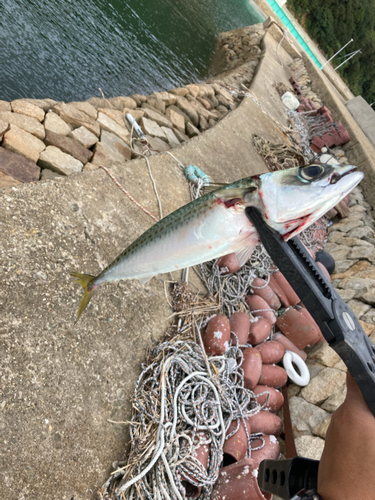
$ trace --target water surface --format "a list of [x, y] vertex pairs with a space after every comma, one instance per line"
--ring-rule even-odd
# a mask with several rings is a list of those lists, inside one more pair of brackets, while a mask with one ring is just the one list
[[100, 97], [99, 86], [107, 97], [137, 93], [149, 94], [156, 90], [167, 89], [207, 78], [218, 33], [263, 21], [264, 17], [251, 0], [29, 0], [0, 0], [0, 99], [9, 100], [24, 97], [43, 98], [48, 97], [58, 100], [84, 100], [95, 95]]

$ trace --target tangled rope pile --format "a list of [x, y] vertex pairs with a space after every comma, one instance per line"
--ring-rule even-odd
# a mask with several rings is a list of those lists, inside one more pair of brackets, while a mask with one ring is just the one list
[[[217, 479], [222, 459], [222, 448], [225, 440], [237, 432], [241, 421], [259, 412], [265, 406], [257, 403], [257, 396], [250, 390], [245, 388], [242, 368], [243, 354], [239, 346], [231, 346], [223, 356], [207, 358], [203, 348], [193, 341], [177, 336], [172, 341], [164, 342], [151, 351], [150, 365], [144, 367], [136, 385], [133, 404], [134, 414], [130, 423], [131, 449], [127, 465], [115, 471], [112, 476], [103, 487], [102, 499], [125, 500], [157, 499], [162, 500], [176, 499], [181, 500], [186, 498], [188, 484], [202, 489], [198, 499], [208, 500], [213, 486]], [[207, 470], [196, 457], [198, 449], [203, 446], [209, 447]], [[258, 435], [248, 436], [248, 456], [251, 456], [251, 441], [262, 437]], [[237, 428], [226, 436], [229, 425], [233, 420], [238, 422]], [[200, 323], [199, 330], [205, 325]]]
[[253, 136], [253, 144], [255, 149], [265, 162], [271, 171], [281, 170], [300, 166], [306, 163], [302, 154], [292, 148], [284, 143], [277, 144], [273, 144], [269, 141], [255, 134]]
[[228, 316], [241, 309], [248, 311], [249, 309], [244, 299], [254, 278], [259, 277], [264, 279], [268, 283], [270, 274], [275, 271], [272, 270], [273, 262], [263, 245], [257, 245], [254, 250], [249, 261], [235, 273], [225, 275], [221, 274], [220, 269], [216, 264], [216, 260], [207, 262], [199, 265], [199, 275], [206, 286], [211, 296], [215, 297], [220, 306], [221, 314]]

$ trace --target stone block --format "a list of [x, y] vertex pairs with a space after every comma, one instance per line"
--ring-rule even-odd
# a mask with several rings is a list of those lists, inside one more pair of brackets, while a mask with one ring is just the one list
[[21, 184], [21, 182], [14, 178], [10, 176], [5, 174], [0, 170], [0, 189], [14, 186], [20, 184]]
[[128, 125], [124, 120], [124, 116], [123, 112], [116, 109], [108, 108], [98, 108], [98, 112], [104, 113], [106, 115], [122, 127], [128, 129]]
[[93, 105], [96, 109], [101, 108], [109, 108], [114, 109], [114, 106], [110, 103], [108, 99], [96, 97], [91, 97], [86, 101]]
[[19, 128], [22, 129], [38, 138], [39, 139], [43, 140], [45, 136], [45, 130], [43, 125], [36, 119], [29, 116], [24, 115], [17, 113], [9, 112], [4, 113], [0, 113], [0, 120], [7, 122], [8, 124], [15, 125]]
[[184, 142], [188, 140], [189, 138], [189, 137], [176, 128], [173, 128], [173, 131], [177, 138], [180, 142]]
[[146, 102], [159, 112], [164, 115], [165, 113], [165, 109], [166, 107], [165, 102], [154, 94], [148, 97]]
[[58, 102], [54, 100], [46, 98], [47, 99], [37, 99], [27, 98], [23, 98], [19, 100], [21, 100], [27, 102], [36, 106], [40, 108], [46, 113]]
[[375, 306], [375, 290], [373, 289], [365, 293], [360, 297], [363, 301], [370, 305]]
[[367, 322], [365, 323], [371, 324], [375, 326], [375, 309], [370, 308], [362, 317], [362, 321]]
[[152, 154], [155, 154], [167, 151], [171, 150], [170, 149], [169, 145], [163, 140], [157, 137], [146, 136], [146, 138], [152, 150]]
[[355, 297], [357, 292], [354, 290], [347, 289], [343, 290], [344, 289], [338, 289], [337, 291], [341, 298], [346, 302], [354, 298]]
[[298, 437], [295, 441], [296, 449], [298, 455], [315, 460], [320, 460], [324, 448], [325, 442], [324, 440], [318, 437], [305, 435]]
[[172, 108], [167, 108], [166, 111], [166, 116], [170, 121], [174, 127], [181, 131], [183, 134], [185, 131], [185, 120], [183, 116]]
[[131, 150], [128, 144], [116, 135], [103, 129], [101, 136], [101, 140], [95, 146], [94, 151], [94, 155], [91, 162], [94, 165], [102, 165], [108, 167], [112, 166], [114, 162], [118, 162], [123, 163], [131, 159]]
[[158, 125], [172, 129], [173, 128], [173, 124], [171, 122], [167, 117], [149, 109], [145, 108], [144, 111], [144, 117], [157, 123]]
[[145, 117], [142, 117], [140, 121], [140, 125], [142, 129], [145, 134], [154, 137], [158, 137], [158, 138], [166, 140], [166, 138], [165, 134], [159, 125], [154, 121], [144, 116]]
[[178, 97], [176, 102], [176, 106], [182, 110], [188, 117], [191, 121], [195, 127], [197, 127], [199, 123], [199, 117], [197, 111], [193, 108], [191, 104], [186, 98], [182, 97]]
[[[355, 315], [356, 315], [358, 319], [361, 319], [371, 307], [370, 305], [365, 303], [360, 300], [355, 299], [351, 299], [347, 304], [352, 310]], [[363, 319], [366, 321], [364, 318]]]
[[358, 220], [360, 221], [353, 221], [347, 222], [347, 221], [334, 224], [332, 227], [332, 230], [344, 232], [348, 232], [355, 228], [359, 227], [364, 225], [363, 221]]
[[344, 384], [337, 388], [329, 397], [323, 404], [321, 407], [325, 410], [331, 413], [332, 413], [337, 410], [340, 405], [344, 402], [347, 392], [346, 382]]
[[49, 180], [59, 178], [65, 176], [58, 174], [58, 173], [46, 168], [41, 171], [41, 180]]
[[73, 102], [70, 102], [69, 105], [74, 107], [79, 110], [83, 112], [87, 115], [94, 120], [96, 120], [97, 116], [97, 111], [95, 107], [89, 102], [87, 101], [77, 101]]
[[329, 417], [329, 413], [314, 405], [305, 401], [303, 398], [295, 396], [289, 399], [289, 405], [292, 424], [293, 432], [295, 438], [302, 435], [311, 435], [314, 428]]
[[2, 139], [2, 137], [4, 134], [9, 128], [9, 124], [1, 120], [0, 121], [0, 142]]
[[373, 229], [367, 226], [363, 226], [361, 227], [355, 228], [350, 231], [349, 230], [348, 236], [350, 237], [359, 238], [361, 239], [367, 237], [374, 237], [374, 233], [375, 234]]
[[169, 90], [169, 93], [171, 93], [177, 96], [185, 97], [188, 93], [189, 95], [189, 91], [187, 88], [183, 87], [181, 88], [177, 88]]
[[351, 260], [346, 259], [342, 260], [339, 259], [335, 261], [335, 273], [342, 273], [346, 271], [353, 266], [353, 261]]
[[72, 130], [72, 126], [68, 124], [63, 120], [54, 112], [47, 112], [45, 118], [44, 125], [46, 132], [49, 131], [59, 134], [64, 135], [68, 135]]
[[170, 128], [166, 127], [161, 127], [163, 131], [166, 136], [168, 142], [171, 147], [172, 148], [176, 147], [180, 145], [180, 143], [176, 136]]
[[319, 404], [326, 400], [337, 388], [342, 386], [345, 383], [346, 377], [345, 373], [334, 368], [327, 367], [323, 369], [313, 378], [307, 386], [303, 388], [300, 394], [305, 400], [315, 405]]
[[169, 106], [175, 104], [177, 99], [175, 95], [171, 93], [167, 92], [155, 92], [151, 95], [161, 100], [164, 102], [165, 106]]
[[309, 359], [317, 362], [325, 366], [330, 367], [334, 367], [340, 359], [339, 355], [332, 349], [326, 341], [325, 341], [313, 347], [309, 353]]
[[313, 435], [317, 436], [323, 439], [327, 439], [326, 438], [327, 431], [331, 421], [331, 415], [317, 425], [312, 431]]
[[18, 113], [24, 115], [34, 118], [40, 122], [44, 120], [45, 113], [42, 108], [35, 105], [27, 101], [20, 99], [18, 99], [11, 102], [11, 106], [14, 113]]
[[95, 121], [86, 114], [75, 107], [64, 103], [59, 103], [53, 107], [53, 111], [61, 117], [66, 123], [70, 124], [73, 128], [77, 128], [81, 126], [85, 126], [88, 130], [94, 134], [99, 137], [100, 133], [100, 128], [99, 123]]
[[40, 153], [45, 149], [45, 144], [39, 139], [33, 135], [20, 128], [15, 125], [11, 125], [11, 129], [4, 134], [2, 146], [9, 150], [22, 155], [31, 160], [37, 162], [39, 158]]
[[147, 101], [147, 97], [145, 95], [139, 94], [132, 94], [130, 97], [135, 101], [138, 107], [140, 107], [142, 104], [143, 103]]
[[76, 140], [83, 146], [86, 148], [90, 148], [95, 144], [98, 142], [99, 138], [95, 135], [93, 134], [83, 126], [73, 130], [68, 133], [68, 137], [70, 137]]
[[199, 130], [191, 123], [189, 121], [186, 126], [186, 131], [187, 135], [191, 138], [196, 136], [200, 134]]
[[46, 133], [45, 142], [46, 146], [54, 146], [58, 148], [63, 152], [72, 156], [84, 164], [88, 162], [91, 158], [93, 154], [90, 150], [80, 144], [76, 139], [72, 138], [49, 131]]
[[130, 97], [119, 96], [117, 97], [109, 98], [108, 100], [113, 106], [115, 108], [118, 110], [123, 111], [124, 108], [130, 109], [134, 109], [137, 107], [137, 103], [134, 99]]
[[121, 126], [111, 118], [107, 115], [99, 111], [97, 122], [102, 130], [105, 130], [116, 135], [125, 142], [129, 144], [130, 140], [130, 134], [128, 130], [122, 126]]
[[4, 101], [5, 100], [0, 100], [0, 113], [3, 112], [11, 112], [12, 110], [10, 102]]
[[350, 251], [347, 256], [348, 259], [353, 259], [357, 260], [360, 259], [364, 259], [370, 257], [374, 251], [374, 246], [364, 241], [362, 242], [367, 244], [368, 245], [361, 244], [363, 245], [352, 247]]
[[83, 167], [82, 161], [81, 162], [70, 155], [64, 153], [58, 148], [54, 146], [48, 146], [41, 154], [39, 159], [38, 164], [41, 168], [46, 168], [53, 171], [57, 172], [59, 174], [68, 176], [72, 174], [81, 172]]
[[4, 148], [0, 148], [0, 171], [4, 174], [14, 178], [21, 182], [31, 182], [39, 180], [40, 174], [40, 169], [35, 163], [35, 162], [28, 159], [23, 155], [17, 154]]

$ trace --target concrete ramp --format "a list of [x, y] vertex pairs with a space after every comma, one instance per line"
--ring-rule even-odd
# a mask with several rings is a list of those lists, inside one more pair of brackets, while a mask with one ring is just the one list
[[[104, 285], [98, 290], [78, 324], [73, 323], [82, 295], [79, 285], [73, 284], [68, 272], [75, 271], [96, 274], [107, 265], [129, 244], [153, 224], [153, 220], [129, 200], [102, 169], [61, 179], [22, 185], [0, 191], [0, 378], [0, 496], [9, 500], [73, 500], [90, 499], [95, 488], [102, 485], [110, 472], [112, 463], [120, 458], [127, 441], [126, 426], [108, 422], [130, 419], [132, 392], [148, 347], [162, 338], [172, 312], [166, 299], [163, 276], [154, 278], [144, 287], [137, 281]], [[287, 141], [276, 126], [251, 100], [246, 98], [239, 107], [211, 129], [172, 152], [184, 165], [195, 164], [217, 181], [231, 181], [266, 171], [266, 166], [252, 146], [252, 134], [256, 133], [273, 142]], [[188, 184], [174, 159], [166, 154], [150, 158], [165, 215], [189, 201]], [[112, 172], [134, 197], [157, 216], [157, 205], [145, 161], [141, 159], [113, 166]]]

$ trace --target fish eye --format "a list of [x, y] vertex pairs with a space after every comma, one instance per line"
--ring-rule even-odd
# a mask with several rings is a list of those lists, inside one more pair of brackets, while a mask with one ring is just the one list
[[319, 177], [323, 174], [325, 170], [323, 166], [318, 164], [312, 164], [314, 165], [309, 165], [304, 167], [300, 167], [299, 174], [302, 179], [309, 180], [309, 181], [315, 179]]

